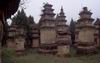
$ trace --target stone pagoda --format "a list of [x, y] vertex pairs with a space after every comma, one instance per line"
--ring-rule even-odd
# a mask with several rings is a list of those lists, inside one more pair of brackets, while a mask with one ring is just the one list
[[56, 36], [55, 23], [55, 17], [54, 19], [55, 14], [53, 13], [54, 9], [52, 9], [52, 5], [47, 3], [43, 6], [45, 8], [42, 10], [43, 14], [41, 16], [40, 23], [39, 21], [40, 29], [40, 51], [44, 53], [56, 53], [56, 46], [55, 42]]
[[22, 53], [25, 49], [24, 45], [25, 41], [25, 32], [22, 27], [18, 27], [16, 24], [12, 23], [10, 27], [9, 25], [8, 33], [8, 37], [6, 41], [8, 49], [9, 48], [14, 48], [16, 50], [16, 54], [21, 55], [19, 54], [23, 54]]
[[71, 43], [71, 38], [70, 34], [69, 27], [70, 26], [66, 25], [67, 20], [65, 19], [66, 17], [64, 13], [63, 8], [61, 8], [61, 10], [59, 14], [57, 15], [56, 20], [56, 34], [57, 32], [56, 38], [57, 36], [56, 40], [57, 46], [57, 55], [67, 55], [69, 53], [69, 49], [70, 49], [69, 43]]
[[97, 46], [100, 50], [100, 19], [98, 17], [96, 21], [94, 24], [96, 29], [95, 37], [95, 41], [97, 44]]
[[94, 42], [94, 38], [95, 28], [92, 23], [94, 20], [95, 19], [91, 18], [92, 12], [91, 12], [86, 8], [88, 7], [84, 7], [82, 11], [79, 13], [80, 17], [80, 19], [78, 19], [76, 26], [76, 31], [75, 40], [76, 44], [75, 45], [78, 53], [91, 53], [96, 51], [96, 42]]
[[16, 44], [16, 50], [18, 53], [19, 55], [21, 51], [22, 53], [25, 49], [25, 47], [24, 47], [26, 40], [25, 42], [25, 38], [26, 34], [24, 33], [26, 33], [24, 29], [22, 28], [24, 27], [17, 27], [16, 38], [15, 40]]
[[39, 28], [38, 24], [34, 23], [36, 24], [32, 25], [31, 33], [32, 37], [31, 35], [32, 40], [31, 47], [34, 48], [38, 48], [40, 43], [40, 39], [39, 32]]
[[33, 17], [31, 16], [29, 16], [28, 19], [27, 23], [29, 28], [28, 28], [27, 32], [26, 39], [27, 42], [25, 44], [26, 48], [38, 48], [39, 46], [39, 36], [40, 38], [39, 33], [39, 28], [38, 24], [36, 24]]
[[16, 34], [16, 25], [12, 25], [8, 27], [8, 33], [6, 42], [6, 46], [9, 48], [16, 48], [16, 43], [15, 42], [16, 36], [15, 38]]

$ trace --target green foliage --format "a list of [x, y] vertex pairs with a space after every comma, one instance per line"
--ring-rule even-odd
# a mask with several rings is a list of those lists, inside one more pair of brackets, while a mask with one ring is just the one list
[[72, 44], [76, 43], [75, 42], [75, 23], [72, 18], [70, 25], [70, 29], [71, 35]]
[[70, 30], [73, 34], [75, 31], [75, 21], [74, 23], [73, 18], [70, 23]]
[[76, 56], [76, 49], [74, 47], [70, 47], [70, 50], [69, 57], [73, 57]]
[[24, 53], [26, 54], [24, 55], [27, 55], [36, 54], [38, 50], [39, 49], [35, 49], [31, 48], [29, 49], [30, 48], [26, 49]]
[[59, 57], [51, 55], [43, 55], [35, 53], [31, 54], [19, 57], [16, 57], [16, 63], [100, 63], [100, 53], [92, 55], [89, 55], [77, 56], [72, 55], [71, 57]]
[[12, 18], [12, 24], [10, 25], [16, 25], [18, 27], [23, 29], [24, 31], [25, 36], [26, 34], [25, 39], [26, 39], [25, 46], [26, 47], [28, 48], [29, 46], [30, 48], [31, 42], [32, 37], [31, 39], [32, 35], [31, 32], [32, 34], [32, 29], [31, 31], [32, 27], [31, 25], [34, 25], [34, 18], [31, 16], [27, 17], [26, 14], [23, 9], [21, 11], [17, 11], [19, 12]]
[[30, 16], [26, 19], [28, 19], [28, 24], [34, 24], [35, 22], [34, 23], [34, 18], [31, 16]]
[[3, 48], [2, 51], [2, 63], [14, 63], [15, 54], [15, 50], [13, 49], [7, 48]]
[[23, 9], [20, 11], [18, 11], [17, 15], [15, 15], [12, 19], [13, 22], [11, 23], [14, 24], [20, 27], [27, 28], [28, 28], [30, 24], [34, 24], [34, 18], [31, 16], [27, 17], [26, 14]]
[[12, 18], [13, 23], [20, 27], [24, 27], [27, 26], [27, 17], [23, 9], [20, 11], [18, 11], [17, 15]]

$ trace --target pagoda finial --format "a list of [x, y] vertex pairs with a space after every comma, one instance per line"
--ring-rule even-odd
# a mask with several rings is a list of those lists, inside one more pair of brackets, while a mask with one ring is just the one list
[[63, 16], [64, 16], [64, 14], [63, 7], [61, 5], [60, 15]]
[[59, 15], [58, 13], [56, 16], [56, 19], [58, 19]]
[[63, 6], [61, 6], [61, 13], [64, 13], [63, 8]]
[[71, 18], [71, 21], [73, 21], [73, 18]]
[[87, 7], [83, 7], [84, 12], [85, 11], [88, 11]]

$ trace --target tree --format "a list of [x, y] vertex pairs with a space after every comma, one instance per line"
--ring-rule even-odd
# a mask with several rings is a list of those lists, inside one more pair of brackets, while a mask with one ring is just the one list
[[26, 40], [25, 44], [26, 48], [28, 45], [28, 48], [31, 44], [31, 34], [32, 36], [31, 32], [32, 26], [29, 25], [34, 25], [34, 18], [31, 16], [27, 17], [24, 11], [24, 9], [20, 10], [22, 11], [18, 11], [17, 15], [12, 18], [12, 25], [15, 24], [13, 25], [17, 25], [17, 27], [20, 27], [24, 29], [25, 31], [25, 33], [26, 37], [25, 35]]
[[32, 44], [31, 45], [32, 41], [32, 30], [33, 26], [30, 26], [35, 24], [34, 19], [32, 16], [29, 16], [27, 19], [27, 24], [28, 24], [27, 28], [27, 32], [26, 41], [27, 41], [26, 46], [28, 48], [30, 48]]
[[34, 18], [31, 16], [29, 16], [28, 19], [28, 24], [34, 24], [35, 22], [34, 23]]
[[70, 24], [70, 30], [71, 34], [72, 46], [75, 42], [75, 23], [72, 18]]
[[26, 28], [27, 24], [27, 17], [23, 9], [20, 11], [18, 11], [17, 15], [12, 18], [12, 22], [14, 23], [19, 27]]

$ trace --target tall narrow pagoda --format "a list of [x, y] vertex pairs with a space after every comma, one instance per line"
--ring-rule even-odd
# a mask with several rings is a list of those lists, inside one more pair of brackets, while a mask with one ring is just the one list
[[[14, 48], [16, 50], [16, 54], [20, 55], [21, 54], [22, 54], [25, 49], [24, 45], [25, 43], [25, 32], [23, 28], [22, 27], [18, 27], [15, 23], [12, 23], [10, 27], [9, 25], [8, 34], [8, 36], [6, 37], [8, 37], [6, 41], [8, 49], [9, 48]], [[14, 21], [13, 20], [13, 22], [14, 22]]]
[[[37, 23], [36, 25], [35, 21], [33, 24], [30, 24], [31, 28], [31, 41], [32, 39], [31, 47], [34, 48], [38, 48], [40, 43], [40, 37], [39, 33], [40, 35], [39, 31], [39, 27]], [[34, 20], [33, 19], [33, 21], [34, 21]]]
[[77, 52], [80, 53], [91, 53], [96, 51], [96, 42], [94, 42], [94, 38], [95, 28], [92, 23], [94, 20], [95, 19], [91, 18], [92, 12], [91, 12], [86, 8], [88, 7], [84, 7], [82, 11], [79, 13], [80, 17], [80, 19], [78, 19], [76, 26], [76, 32], [75, 39], [76, 45], [75, 43], [77, 50]]
[[96, 44], [97, 42], [97, 46], [100, 50], [100, 19], [98, 17], [96, 21], [94, 24], [94, 25], [96, 29], [95, 38]]
[[31, 16], [28, 17], [28, 22], [27, 20], [28, 24], [27, 37], [26, 35], [27, 39], [26, 37], [27, 42], [25, 43], [26, 47], [31, 48], [38, 48], [39, 46], [39, 28], [38, 23], [37, 25], [34, 21], [34, 18]]
[[22, 28], [24, 27], [17, 27], [16, 36], [15, 35], [16, 39], [15, 38], [16, 46], [16, 50], [17, 54], [20, 54], [18, 55], [22, 54], [22, 53], [25, 49], [25, 47], [24, 46], [26, 41], [25, 40], [26, 36], [25, 38], [26, 34], [25, 35], [26, 31]]
[[7, 37], [6, 44], [8, 48], [16, 48], [15, 38], [16, 40], [15, 35], [16, 37], [16, 25], [12, 25], [8, 27], [8, 33]]
[[40, 37], [39, 28], [38, 24], [35, 23], [33, 27], [32, 28], [32, 32], [31, 30], [32, 34], [32, 46], [31, 44], [32, 48], [39, 48], [40, 42]]
[[71, 42], [71, 38], [70, 34], [69, 27], [70, 26], [66, 25], [67, 20], [65, 19], [66, 17], [64, 13], [63, 8], [62, 7], [61, 10], [59, 14], [58, 16], [57, 14], [56, 21], [56, 28], [57, 36], [56, 40], [57, 46], [57, 55], [67, 55], [69, 52], [70, 47], [69, 44]]
[[56, 49], [55, 51], [56, 47], [55, 41], [56, 37], [55, 24], [55, 17], [54, 19], [55, 14], [53, 13], [54, 9], [52, 9], [52, 5], [47, 3], [43, 6], [45, 8], [42, 10], [43, 14], [41, 16], [40, 23], [39, 21], [40, 27], [40, 48], [42, 52], [47, 53], [56, 53]]

